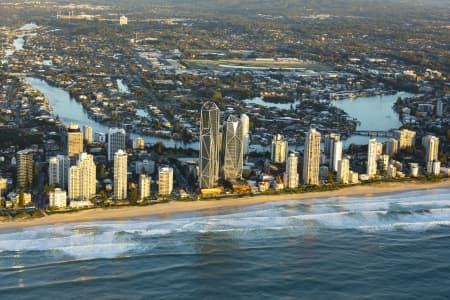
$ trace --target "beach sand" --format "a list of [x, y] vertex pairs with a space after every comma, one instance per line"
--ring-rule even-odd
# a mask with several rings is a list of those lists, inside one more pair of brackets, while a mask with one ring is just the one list
[[360, 185], [343, 188], [338, 190], [319, 192], [313, 192], [297, 194], [265, 195], [250, 196], [239, 198], [228, 198], [217, 200], [207, 200], [187, 202], [177, 201], [146, 206], [131, 206], [111, 208], [98, 208], [69, 213], [53, 214], [40, 218], [6, 221], [0, 224], [0, 230], [8, 230], [34, 226], [100, 221], [139, 218], [157, 215], [165, 216], [176, 213], [218, 209], [225, 208], [246, 206], [276, 201], [297, 200], [301, 200], [305, 201], [322, 198], [339, 197], [374, 196], [382, 194], [431, 189], [446, 188], [450, 188], [450, 180], [447, 179], [442, 181], [433, 183], [427, 182], [390, 182], [376, 183], [368, 185]]

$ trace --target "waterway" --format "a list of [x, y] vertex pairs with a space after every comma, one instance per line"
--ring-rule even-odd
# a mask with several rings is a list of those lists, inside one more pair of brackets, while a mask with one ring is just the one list
[[117, 79], [116, 81], [117, 83], [119, 92], [127, 94], [131, 93], [130, 92], [129, 87], [124, 83], [122, 79]]
[[[89, 117], [86, 111], [81, 104], [71, 97], [69, 93], [61, 88], [55, 87], [50, 85], [45, 81], [38, 78], [30, 77], [25, 78], [26, 82], [42, 93], [48, 100], [54, 115], [59, 117], [62, 122], [66, 125], [71, 123], [75, 123], [82, 127], [85, 125], [92, 127], [94, 132], [102, 132], [107, 133], [110, 128], [90, 118]], [[198, 149], [198, 143], [185, 143], [171, 139], [133, 134], [131, 134], [132, 139], [138, 136], [143, 136], [146, 143], [153, 144], [159, 141], [164, 143], [168, 147], [189, 148]]]
[[[361, 97], [354, 99], [348, 99], [333, 101], [332, 105], [345, 111], [350, 116], [357, 119], [360, 123], [357, 127], [358, 130], [388, 131], [392, 129], [398, 129], [402, 125], [397, 114], [393, 108], [393, 106], [398, 97], [410, 97], [414, 94], [403, 92], [399, 92], [392, 95], [385, 95], [366, 97]], [[370, 137], [354, 135], [344, 141], [344, 146], [347, 147], [351, 144], [367, 144]], [[386, 138], [377, 137], [378, 142], [384, 142]]]

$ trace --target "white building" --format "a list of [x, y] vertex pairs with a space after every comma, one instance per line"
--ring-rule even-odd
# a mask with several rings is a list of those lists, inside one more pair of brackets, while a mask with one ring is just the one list
[[65, 191], [59, 188], [57, 188], [53, 191], [50, 191], [49, 196], [49, 207], [52, 208], [65, 208], [67, 205], [67, 195]]
[[279, 134], [278, 134], [273, 137], [271, 147], [271, 160], [275, 163], [284, 163], [286, 160], [287, 151], [288, 147], [288, 142], [286, 141], [285, 140], [283, 135]]
[[127, 162], [128, 154], [122, 150], [118, 150], [114, 157], [114, 180], [113, 184], [114, 192], [114, 200], [123, 200], [127, 199]]
[[250, 140], [249, 131], [249, 119], [248, 115], [244, 114], [242, 114], [241, 117], [242, 128], [243, 144], [243, 151], [244, 155], [248, 155], [249, 149]]
[[126, 148], [126, 133], [124, 129], [115, 128], [111, 128], [109, 129], [108, 138], [108, 160], [113, 160], [114, 158], [115, 153], [119, 150], [125, 150]]
[[378, 144], [376, 139], [371, 139], [369, 140], [368, 149], [367, 168], [367, 174], [369, 178], [371, 178], [377, 174], [377, 152]]
[[96, 193], [96, 167], [92, 155], [85, 153], [79, 153], [77, 164], [69, 168], [69, 184], [68, 197], [70, 201], [88, 201], [94, 197]]
[[144, 200], [150, 196], [151, 178], [143, 174], [142, 173], [139, 177], [139, 181], [138, 198], [140, 200]]
[[173, 169], [169, 167], [160, 167], [159, 170], [159, 195], [169, 195], [172, 193], [173, 189]]
[[308, 133], [307, 132], [305, 143], [304, 157], [303, 170], [303, 183], [307, 185], [319, 185], [319, 177], [320, 157], [321, 153], [320, 150], [320, 146], [321, 134], [312, 127]]
[[341, 159], [338, 164], [337, 177], [337, 181], [342, 184], [348, 184], [350, 181], [350, 161], [347, 159]]
[[121, 16], [119, 19], [119, 23], [122, 27], [122, 25], [127, 25], [128, 23], [128, 18], [125, 16]]
[[290, 153], [287, 160], [286, 161], [286, 171], [284, 175], [284, 184], [286, 189], [294, 189], [298, 187], [299, 185], [298, 162], [298, 158], [297, 154], [293, 153]]
[[413, 177], [418, 177], [419, 173], [419, 167], [418, 163], [410, 163], [410, 176]]

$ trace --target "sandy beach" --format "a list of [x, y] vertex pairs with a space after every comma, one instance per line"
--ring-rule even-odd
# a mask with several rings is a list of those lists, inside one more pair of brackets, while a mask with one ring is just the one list
[[369, 185], [361, 185], [348, 187], [332, 191], [303, 193], [299, 194], [265, 195], [251, 196], [239, 198], [227, 198], [219, 200], [211, 200], [188, 202], [172, 202], [140, 207], [134, 206], [111, 208], [98, 208], [69, 213], [55, 214], [40, 218], [6, 221], [0, 224], [0, 230], [20, 229], [25, 227], [71, 223], [90, 222], [94, 221], [128, 219], [146, 217], [154, 215], [167, 216], [175, 213], [188, 212], [254, 205], [277, 201], [296, 200], [306, 201], [320, 198], [341, 197], [374, 196], [382, 194], [431, 189], [446, 188], [450, 188], [450, 180], [446, 180], [434, 183], [425, 182], [376, 183]]

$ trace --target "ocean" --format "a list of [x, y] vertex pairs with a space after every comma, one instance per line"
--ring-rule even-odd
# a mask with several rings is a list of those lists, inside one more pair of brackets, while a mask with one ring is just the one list
[[24, 228], [19, 230], [0, 231], [0, 299], [275, 299], [447, 299], [450, 295], [450, 188], [421, 191], [415, 191], [366, 197], [342, 197], [304, 201], [276, 202], [246, 207], [116, 221], [105, 221]]

